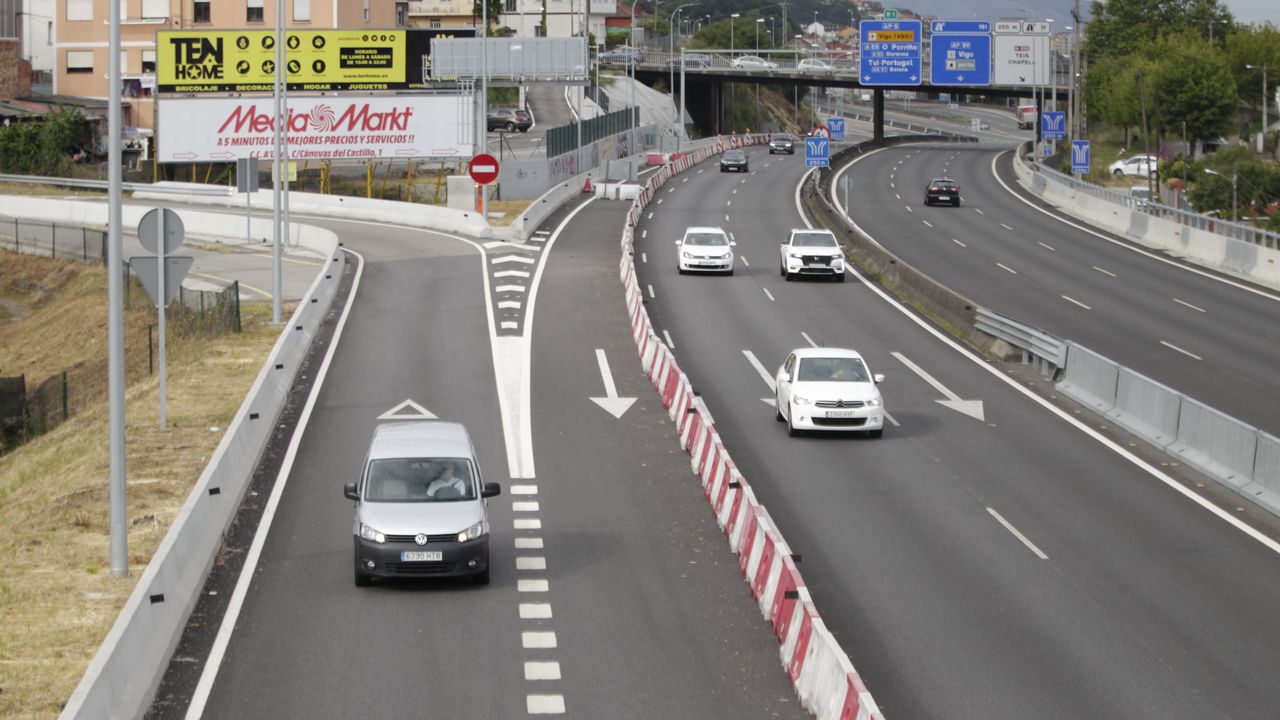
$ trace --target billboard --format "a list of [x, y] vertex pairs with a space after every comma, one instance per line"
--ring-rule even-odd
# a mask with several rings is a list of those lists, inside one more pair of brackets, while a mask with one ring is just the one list
[[[285, 33], [285, 59], [288, 88], [292, 91], [362, 91], [422, 89], [429, 78], [430, 39], [474, 37], [474, 29], [403, 29], [399, 30], [290, 30]], [[157, 31], [157, 92], [183, 94], [272, 91], [275, 69], [275, 33], [271, 30]]]
[[[439, 157], [470, 157], [473, 151], [474, 107], [470, 95], [419, 95], [370, 97], [290, 97], [287, 123], [289, 159], [373, 159]], [[271, 159], [274, 154], [273, 100], [269, 97], [241, 97], [237, 98], [161, 98], [157, 103], [157, 159], [161, 162], [223, 162], [242, 158]]]

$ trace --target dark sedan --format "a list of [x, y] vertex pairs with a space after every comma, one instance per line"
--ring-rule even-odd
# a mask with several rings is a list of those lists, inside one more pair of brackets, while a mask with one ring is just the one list
[[924, 201], [924, 205], [932, 205], [936, 203], [948, 203], [959, 208], [961, 203], [960, 186], [953, 180], [942, 178], [938, 178], [930, 181], [926, 189]]
[[738, 149], [732, 149], [724, 152], [721, 157], [720, 164], [720, 172], [726, 172], [730, 171], [739, 172], [749, 172], [749, 168], [748, 159], [745, 151]]

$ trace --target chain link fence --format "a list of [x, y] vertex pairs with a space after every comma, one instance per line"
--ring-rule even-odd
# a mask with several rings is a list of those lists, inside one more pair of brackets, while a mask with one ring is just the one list
[[105, 264], [107, 253], [107, 232], [85, 227], [59, 225], [54, 223], [25, 220], [0, 216], [0, 248], [22, 253], [43, 255], [54, 258], [62, 258], [88, 262], [97, 262]]

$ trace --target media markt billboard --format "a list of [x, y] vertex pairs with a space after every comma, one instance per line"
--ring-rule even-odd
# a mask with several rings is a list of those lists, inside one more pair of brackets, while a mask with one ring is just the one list
[[[473, 105], [470, 95], [417, 95], [413, 96], [351, 97], [290, 97], [287, 125], [289, 159], [370, 159], [444, 157], [470, 157], [473, 150]], [[269, 97], [242, 97], [238, 98], [161, 98], [157, 103], [157, 159], [161, 162], [218, 162], [244, 158], [271, 159], [274, 153], [273, 99]]]
[[[293, 91], [390, 90], [426, 88], [425, 67], [429, 67], [430, 39], [474, 37], [474, 29], [402, 29], [398, 30], [290, 30], [285, 33], [285, 70], [289, 90]], [[183, 94], [272, 91], [276, 60], [275, 33], [271, 30], [191, 31], [157, 31], [157, 92]]]

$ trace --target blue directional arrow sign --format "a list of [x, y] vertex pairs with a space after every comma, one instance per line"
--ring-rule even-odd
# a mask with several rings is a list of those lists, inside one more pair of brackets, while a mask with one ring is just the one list
[[1066, 132], [1066, 113], [1062, 111], [1047, 111], [1042, 113], [1041, 120], [1041, 135], [1043, 140], [1065, 140]]
[[922, 81], [921, 50], [922, 44], [922, 23], [918, 20], [865, 20], [860, 22], [860, 83], [865, 86], [889, 85], [906, 86], [919, 86]]
[[805, 140], [805, 163], [806, 167], [829, 167], [830, 140], [825, 137], [807, 137]]
[[839, 118], [833, 117], [827, 119], [827, 128], [830, 135], [830, 139], [835, 140], [840, 140], [844, 139], [845, 133], [845, 118]]
[[1084, 174], [1089, 172], [1091, 164], [1091, 154], [1090, 141], [1084, 140], [1072, 140], [1072, 174]]

